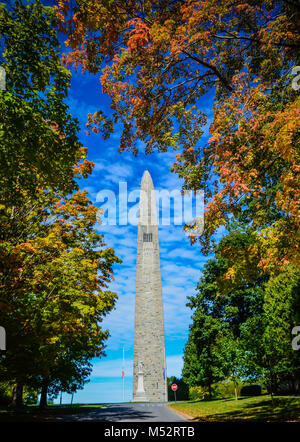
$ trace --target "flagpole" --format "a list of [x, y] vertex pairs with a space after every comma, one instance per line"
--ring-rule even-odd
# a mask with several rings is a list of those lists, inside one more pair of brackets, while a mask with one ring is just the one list
[[123, 402], [125, 402], [125, 391], [124, 382], [125, 374], [124, 367], [125, 363], [124, 352], [124, 344], [123, 347], [123, 360], [122, 375], [123, 392]]

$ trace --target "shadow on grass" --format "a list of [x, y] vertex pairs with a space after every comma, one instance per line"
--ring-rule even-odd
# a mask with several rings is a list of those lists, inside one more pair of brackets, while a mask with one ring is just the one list
[[[237, 410], [229, 410], [225, 412], [210, 414], [203, 416], [195, 417], [194, 421], [213, 421], [217, 422], [230, 421], [247, 421], [268, 422], [275, 421], [279, 422], [296, 421], [300, 422], [300, 405], [299, 400], [283, 398], [275, 398], [273, 407], [271, 399], [253, 403], [247, 403], [243, 405]], [[241, 402], [244, 399], [240, 398]]]
[[[233, 397], [227, 397], [229, 398], [224, 398], [220, 399], [220, 398], [203, 399], [189, 400], [188, 402], [192, 404], [207, 403], [219, 402], [222, 401], [222, 402], [231, 401], [233, 400]], [[181, 401], [184, 402], [186, 401]], [[177, 402], [179, 402], [178, 400]]]

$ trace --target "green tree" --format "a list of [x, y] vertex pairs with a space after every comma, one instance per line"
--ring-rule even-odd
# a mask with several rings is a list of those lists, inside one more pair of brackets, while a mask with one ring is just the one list
[[171, 386], [174, 382], [178, 387], [178, 388], [176, 392], [176, 400], [188, 400], [189, 398], [189, 390], [188, 385], [184, 382], [182, 378], [178, 378], [174, 376], [171, 376], [171, 377], [167, 379], [168, 389], [168, 400], [170, 401], [174, 399], [175, 397], [174, 392], [171, 388]]
[[[255, 244], [255, 236], [250, 232], [234, 230], [222, 239], [216, 249], [215, 258], [206, 263], [196, 296], [189, 298], [189, 306], [195, 310], [186, 349], [184, 371], [185, 375], [190, 377], [191, 385], [201, 385], [208, 375], [212, 376], [214, 365], [218, 364], [217, 358], [209, 359], [216, 354], [223, 356], [219, 368], [224, 366], [224, 374], [234, 382], [236, 393], [239, 379], [253, 381], [261, 378], [273, 397], [274, 393], [286, 390], [295, 392], [299, 371], [299, 352], [293, 350], [291, 344], [292, 338], [291, 331], [299, 320], [299, 271], [291, 264], [276, 276], [271, 276], [263, 272], [255, 265], [256, 255], [247, 255], [248, 244]], [[199, 349], [211, 364], [206, 369], [205, 358], [199, 355]]]
[[242, 328], [242, 333], [245, 345], [245, 367], [248, 372], [263, 378], [268, 389], [272, 396], [277, 392], [284, 391], [296, 392], [296, 386], [300, 373], [300, 357], [299, 352], [293, 350], [291, 343], [292, 339], [291, 330], [299, 320], [299, 272], [294, 266], [289, 266], [285, 271], [275, 277], [269, 279], [265, 287], [264, 295], [263, 316], [250, 319]]
[[86, 154], [77, 138], [78, 124], [71, 116], [65, 102], [70, 84], [70, 73], [62, 64], [60, 58], [60, 46], [54, 25], [55, 17], [53, 8], [44, 6], [39, 0], [25, 4], [18, 0], [8, 4], [0, 3], [0, 33], [1, 43], [0, 62], [6, 73], [6, 89], [0, 92], [0, 141], [1, 145], [0, 160], [0, 198], [2, 204], [12, 206], [24, 197], [23, 189], [34, 196], [37, 187], [42, 185], [63, 191], [66, 193], [71, 191], [77, 186], [74, 179], [73, 166]]
[[192, 318], [193, 322], [189, 336], [189, 340], [185, 348], [184, 359], [184, 367], [182, 373], [183, 381], [191, 387], [199, 385], [208, 389], [210, 399], [212, 396], [212, 384], [224, 379], [227, 377], [228, 367], [226, 355], [226, 349], [222, 346], [223, 332], [221, 321], [205, 314], [202, 308], [198, 307]]
[[189, 337], [185, 352], [183, 375], [184, 380], [192, 386], [200, 385], [210, 389], [211, 396], [211, 385], [221, 380], [230, 378], [235, 386], [235, 394], [237, 398], [237, 388], [240, 378], [246, 376], [244, 365], [244, 350], [247, 345], [243, 340], [242, 331], [249, 320], [257, 317], [261, 318], [263, 313], [263, 286], [267, 278], [254, 266], [249, 268], [247, 272], [239, 272], [238, 277], [228, 282], [224, 275], [228, 274], [233, 258], [229, 250], [237, 250], [242, 260], [241, 243], [245, 245], [244, 251], [248, 242], [252, 240], [245, 231], [234, 231], [222, 239], [216, 249], [215, 258], [206, 263], [202, 277], [197, 287], [197, 295], [189, 298], [188, 306], [194, 310]]

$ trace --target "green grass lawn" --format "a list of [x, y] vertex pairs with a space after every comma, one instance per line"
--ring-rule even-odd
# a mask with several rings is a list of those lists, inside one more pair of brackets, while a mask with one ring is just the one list
[[272, 406], [271, 397], [268, 395], [235, 399], [228, 399], [205, 401], [190, 401], [174, 403], [170, 404], [170, 408], [180, 411], [193, 417], [195, 421], [285, 421], [300, 421], [300, 397], [284, 396], [276, 396], [274, 399], [274, 407]]

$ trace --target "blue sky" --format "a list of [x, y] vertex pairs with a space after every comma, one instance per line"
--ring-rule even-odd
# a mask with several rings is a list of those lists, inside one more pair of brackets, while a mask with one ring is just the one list
[[[122, 402], [122, 381], [121, 374], [123, 345], [125, 352], [125, 401], [132, 400], [132, 371], [134, 336], [134, 311], [137, 226], [100, 226], [97, 230], [104, 233], [106, 245], [113, 248], [124, 263], [115, 266], [115, 279], [110, 286], [110, 289], [117, 292], [118, 298], [115, 309], [103, 321], [103, 327], [109, 329], [110, 336], [107, 342], [106, 357], [93, 360], [93, 371], [89, 383], [74, 395], [74, 402], [88, 403], [105, 402]], [[101, 92], [99, 76], [73, 72], [71, 90], [67, 101], [73, 116], [78, 118], [81, 127], [80, 138], [84, 145], [88, 147], [88, 158], [96, 163], [93, 173], [88, 179], [80, 181], [80, 188], [88, 190], [90, 199], [97, 205], [96, 198], [98, 192], [106, 188], [118, 194], [119, 181], [127, 181], [128, 192], [139, 188], [144, 169], [148, 169], [152, 177], [156, 189], [181, 189], [182, 181], [169, 169], [175, 160], [176, 152], [158, 153], [146, 155], [142, 152], [136, 157], [127, 152], [120, 154], [118, 151], [120, 132], [118, 128], [109, 140], [103, 140], [100, 134], [93, 134], [87, 138], [84, 132], [88, 112], [104, 109], [108, 110], [109, 101]], [[165, 329], [165, 341], [168, 376], [181, 376], [183, 351], [188, 335], [191, 312], [186, 306], [187, 296], [193, 295], [206, 259], [201, 253], [198, 245], [191, 246], [181, 226], [172, 224], [168, 226], [159, 225], [159, 236]], [[212, 103], [203, 101], [203, 110], [207, 111]], [[64, 394], [62, 402], [70, 402], [70, 395]]]

